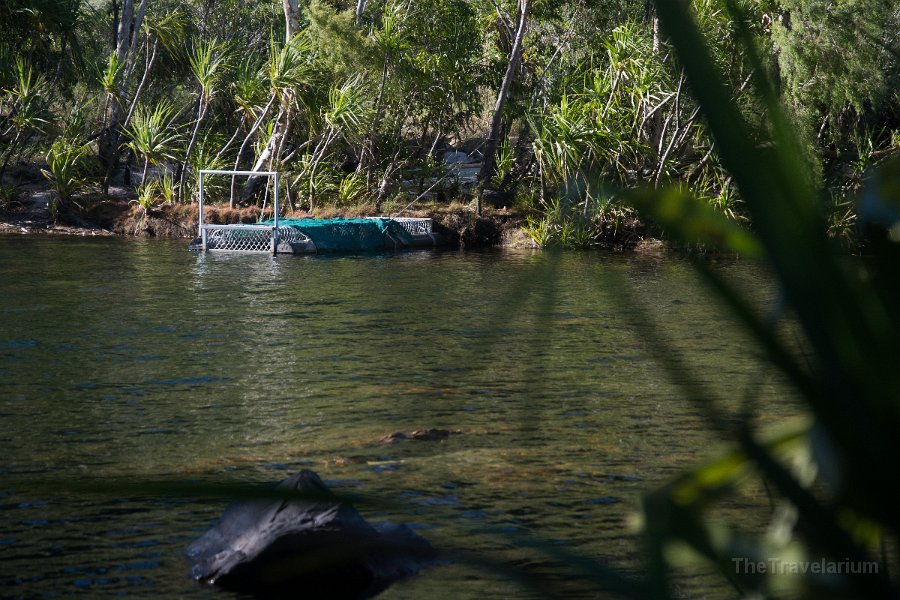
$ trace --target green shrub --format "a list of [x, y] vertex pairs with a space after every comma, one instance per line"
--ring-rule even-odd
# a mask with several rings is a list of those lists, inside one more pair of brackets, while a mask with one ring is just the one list
[[88, 145], [80, 140], [63, 137], [59, 137], [53, 143], [45, 156], [48, 168], [41, 170], [42, 175], [50, 182], [56, 192], [58, 199], [63, 202], [68, 202], [72, 200], [72, 196], [81, 188], [84, 182], [82, 176], [90, 150]]

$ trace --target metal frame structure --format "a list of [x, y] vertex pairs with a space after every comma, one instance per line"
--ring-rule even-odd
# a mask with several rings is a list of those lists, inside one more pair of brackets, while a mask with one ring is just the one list
[[[275, 171], [199, 170], [199, 222], [198, 229], [201, 251], [225, 251], [248, 252], [277, 254], [280, 242], [286, 242], [283, 251], [296, 250], [294, 246], [306, 247], [308, 251], [316, 252], [315, 245], [309, 237], [297, 227], [279, 227], [279, 174]], [[240, 176], [257, 176], [274, 177], [274, 189], [273, 200], [274, 216], [272, 224], [237, 224], [229, 225], [209, 224], [205, 222], [205, 202], [204, 179], [205, 175]], [[414, 236], [427, 236], [433, 241], [432, 218], [391, 217], [366, 217], [370, 219], [394, 220]]]
[[[200, 170], [198, 182], [199, 186], [199, 236], [201, 240], [201, 247], [203, 252], [208, 251], [208, 232], [212, 230], [235, 230], [252, 231], [267, 230], [271, 232], [270, 245], [271, 254], [276, 254], [279, 240], [279, 228], [278, 224], [279, 206], [279, 175], [277, 171], [245, 171], [223, 170]], [[274, 217], [272, 226], [264, 225], [210, 225], [205, 223], [204, 216], [204, 192], [203, 181], [204, 175], [247, 176], [274, 176], [273, 212]]]

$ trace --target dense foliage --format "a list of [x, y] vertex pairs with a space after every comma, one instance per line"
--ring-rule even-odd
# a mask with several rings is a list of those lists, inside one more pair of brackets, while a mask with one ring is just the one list
[[[43, 166], [63, 203], [82, 196], [82, 205], [113, 184], [151, 200], [190, 201], [195, 195], [196, 171], [202, 168], [281, 170], [291, 208], [310, 210], [325, 205], [395, 211], [425, 200], [488, 199], [499, 205], [517, 205], [529, 214], [528, 231], [541, 245], [591, 246], [601, 234], [614, 237], [629, 213], [619, 201], [621, 190], [641, 185], [685, 187], [737, 221], [748, 218], [674, 52], [659, 29], [654, 7], [645, 1], [469, 0], [384, 0], [239, 3], [232, 0], [9, 0], [0, 6], [0, 175], [15, 184], [10, 165]], [[734, 100], [751, 116], [750, 131], [761, 146], [772, 139], [749, 81], [753, 71], [740, 37], [746, 31], [767, 61], [759, 67], [779, 83], [781, 98], [802, 132], [809, 180], [828, 187], [831, 232], [846, 236], [855, 218], [844, 202], [860, 185], [869, 168], [900, 148], [900, 102], [897, 59], [900, 12], [890, 0], [740, 0], [732, 12], [719, 0], [695, 0], [691, 6]], [[221, 187], [231, 204], [260, 202], [261, 181]]]

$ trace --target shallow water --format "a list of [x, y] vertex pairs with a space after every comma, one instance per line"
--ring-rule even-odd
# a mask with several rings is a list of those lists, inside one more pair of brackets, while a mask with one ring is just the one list
[[[220, 515], [227, 500], [180, 493], [173, 498], [126, 486], [122, 482], [186, 481], [204, 484], [276, 481], [301, 468], [313, 468], [338, 491], [362, 495], [364, 516], [406, 522], [439, 547], [459, 549], [453, 561], [388, 590], [384, 598], [540, 597], [544, 593], [487, 565], [495, 559], [550, 578], [553, 589], [592, 597], [592, 587], [569, 576], [552, 553], [560, 550], [634, 569], [638, 544], [627, 526], [642, 492], [702, 458], [722, 437], [722, 425], [684, 397], [652, 357], [662, 352], [682, 356], [695, 378], [722, 395], [725, 415], [736, 417], [751, 382], [756, 399], [769, 401], [763, 421], [777, 421], [796, 412], [727, 315], [710, 299], [685, 261], [657, 256], [489, 252], [310, 257], [188, 253], [184, 244], [160, 241], [0, 237], [0, 596], [27, 597], [84, 591], [92, 595], [232, 597], [197, 585], [185, 576], [184, 548]], [[775, 294], [765, 274], [752, 264], [724, 261], [718, 267], [766, 306]], [[464, 430], [442, 442], [379, 443], [387, 433], [436, 427]]]

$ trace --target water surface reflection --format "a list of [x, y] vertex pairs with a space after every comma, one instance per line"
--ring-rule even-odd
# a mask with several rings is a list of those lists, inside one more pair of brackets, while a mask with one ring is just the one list
[[[722, 429], [667, 382], [640, 327], [646, 312], [672, 352], [681, 353], [699, 379], [732, 401], [725, 411], [738, 413], [741, 392], [762, 373], [750, 346], [704, 292], [684, 261], [653, 256], [488, 252], [309, 257], [188, 254], [183, 244], [154, 241], [2, 237], [0, 241], [0, 560], [0, 596], [26, 596], [87, 590], [93, 595], [211, 596], [184, 577], [183, 548], [222, 511], [222, 500], [147, 497], [111, 488], [89, 491], [72, 485], [100, 480], [272, 481], [300, 468], [313, 468], [337, 488], [387, 502], [359, 507], [368, 517], [409, 522], [435, 543], [503, 557], [532, 569], [559, 573], [559, 586], [569, 585], [561, 570], [513, 537], [524, 532], [553, 545], [632, 566], [637, 550], [625, 524], [642, 490], [703, 456]], [[466, 598], [527, 595], [518, 583], [461, 561], [391, 589], [386, 597]], [[720, 267], [767, 303], [771, 294], [765, 277], [755, 266], [728, 261]], [[379, 443], [386, 434], [432, 427], [464, 430], [442, 442]], [[792, 412], [773, 380], [763, 379], [756, 393], [775, 401], [763, 420], [777, 420]]]

